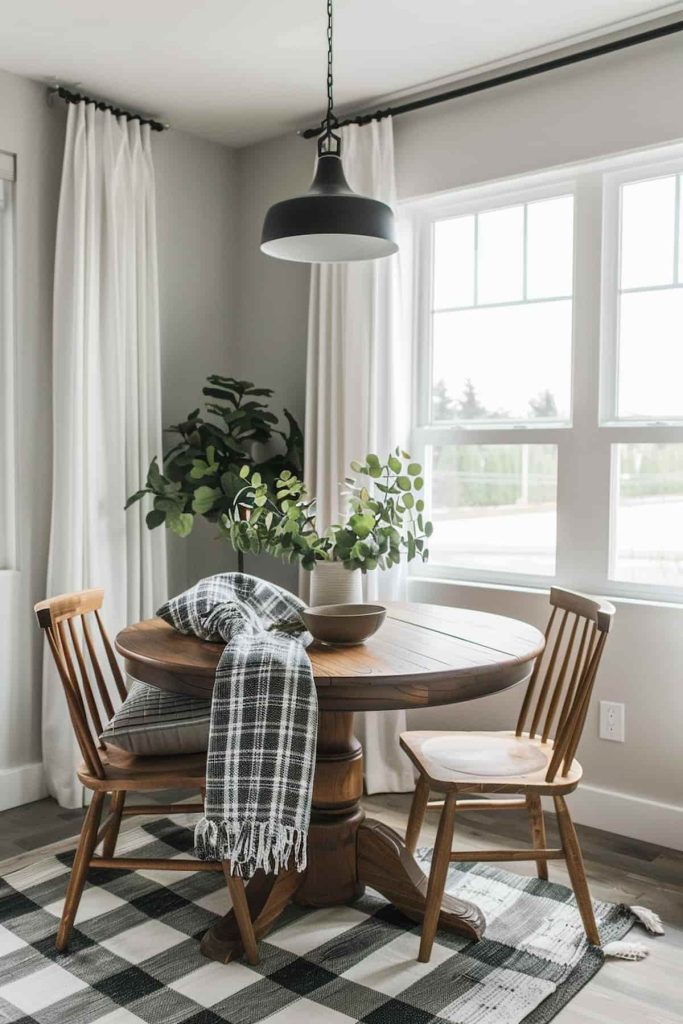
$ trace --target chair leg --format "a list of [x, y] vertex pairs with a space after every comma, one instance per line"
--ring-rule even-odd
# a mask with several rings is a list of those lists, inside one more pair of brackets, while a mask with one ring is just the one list
[[[535, 849], [543, 849], [547, 848], [546, 834], [543, 811], [540, 798], [537, 794], [528, 794], [526, 798], [526, 802], [531, 831], [532, 844]], [[548, 881], [548, 864], [546, 860], [540, 858], [536, 861], [537, 871], [537, 876], [541, 879]]]
[[421, 774], [418, 779], [410, 809], [405, 839], [405, 846], [410, 855], [415, 852], [423, 823], [430, 790], [427, 781]]
[[112, 820], [104, 839], [102, 849], [102, 854], [103, 858], [111, 858], [114, 856], [116, 844], [118, 837], [126, 797], [126, 793], [123, 789], [112, 793], [111, 807]]
[[223, 861], [223, 869], [233, 905], [233, 910], [240, 934], [241, 940], [248, 962], [253, 965], [258, 964], [260, 959], [254, 930], [246, 894], [245, 882], [239, 877], [230, 874], [230, 866], [228, 861]]
[[580, 846], [570, 814], [563, 796], [553, 796], [563, 850], [568, 871], [587, 938], [590, 943], [596, 946], [600, 946], [600, 938], [595, 919]]
[[84, 886], [89, 863], [95, 846], [105, 796], [105, 792], [95, 791], [87, 811], [71, 873], [64, 906], [56, 941], [56, 950], [63, 951], [68, 944]]
[[446, 798], [439, 822], [429, 878], [418, 959], [422, 963], [429, 962], [437, 928], [449, 865], [455, 818], [456, 802], [454, 793], [449, 793]]

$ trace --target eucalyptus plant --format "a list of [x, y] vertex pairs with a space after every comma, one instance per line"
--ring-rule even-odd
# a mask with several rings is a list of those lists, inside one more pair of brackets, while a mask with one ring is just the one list
[[409, 561], [417, 557], [426, 562], [428, 558], [427, 540], [432, 533], [432, 523], [424, 518], [424, 500], [420, 495], [424, 486], [421, 466], [398, 448], [382, 462], [376, 454], [368, 454], [363, 463], [351, 462], [351, 469], [356, 476], [345, 478], [343, 496], [347, 501], [348, 512], [343, 522], [331, 526], [323, 532], [318, 531], [315, 501], [310, 499], [301, 478], [287, 468], [280, 473], [273, 489], [260, 472], [245, 464], [239, 472], [244, 484], [237, 496], [233, 509], [221, 516], [220, 527], [238, 551], [256, 553], [265, 552], [289, 562], [299, 562], [304, 569], [311, 570], [318, 561], [338, 561], [348, 570], [387, 569], [405, 559]]
[[[192, 530], [196, 515], [215, 523], [234, 511], [237, 497], [245, 483], [239, 473], [245, 469], [257, 473], [266, 486], [274, 486], [282, 473], [300, 473], [303, 462], [303, 435], [294, 417], [285, 409], [286, 431], [278, 428], [278, 418], [261, 399], [269, 399], [273, 394], [272, 389], [256, 387], [252, 382], [211, 374], [202, 393], [207, 398], [205, 415], [198, 408], [188, 414], [185, 420], [167, 429], [178, 439], [163, 458], [163, 470], [155, 456], [150, 465], [144, 487], [128, 497], [126, 509], [149, 494], [153, 499], [153, 508], [145, 515], [148, 528], [153, 529], [163, 524], [179, 536], [186, 537]], [[258, 452], [264, 446], [271, 445], [276, 438], [280, 438], [280, 450], [259, 459]]]

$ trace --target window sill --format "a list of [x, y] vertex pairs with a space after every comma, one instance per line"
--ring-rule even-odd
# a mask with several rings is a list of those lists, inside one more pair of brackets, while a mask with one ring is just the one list
[[[496, 583], [489, 581], [456, 578], [448, 576], [426, 575], [415, 574], [408, 577], [408, 585], [417, 584], [421, 586], [456, 587], [460, 589], [475, 590], [504, 593], [515, 593], [536, 596], [548, 595], [552, 585], [562, 585], [556, 582], [545, 585], [502, 583]], [[646, 597], [641, 595], [631, 596], [615, 593], [606, 589], [599, 594], [616, 605], [640, 606], [673, 610], [683, 613], [683, 601], [661, 596]], [[597, 588], [586, 588], [592, 590], [597, 593]]]

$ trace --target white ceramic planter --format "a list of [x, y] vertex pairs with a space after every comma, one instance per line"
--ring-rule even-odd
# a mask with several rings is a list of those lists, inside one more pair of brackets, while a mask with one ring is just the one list
[[348, 571], [341, 562], [321, 562], [316, 563], [312, 573], [310, 599], [310, 606], [337, 604], [345, 604], [362, 603], [363, 599], [362, 584], [362, 575], [360, 570]]

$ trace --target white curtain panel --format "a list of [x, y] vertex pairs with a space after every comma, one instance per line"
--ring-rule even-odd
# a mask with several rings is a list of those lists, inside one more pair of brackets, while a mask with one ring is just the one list
[[[142, 503], [124, 513], [125, 498], [143, 485], [150, 459], [162, 450], [155, 186], [149, 127], [82, 103], [69, 106], [56, 242], [53, 325], [53, 496], [47, 591], [49, 596], [96, 586], [105, 589], [104, 619], [111, 637], [126, 623], [150, 616], [167, 596], [164, 530], [147, 531]], [[48, 788], [63, 807], [80, 806], [82, 795], [74, 770], [80, 760], [60, 682], [46, 649], [43, 684], [43, 755]]]
[[[340, 482], [348, 475], [350, 462], [372, 451], [385, 458], [396, 445], [406, 446], [411, 395], [409, 349], [402, 307], [399, 257], [393, 256], [381, 260], [312, 266], [309, 313], [305, 433], [305, 480], [316, 497], [319, 520], [325, 527], [341, 516]], [[393, 205], [396, 198], [392, 121], [388, 118], [362, 126], [349, 126], [341, 129], [344, 170], [352, 189]], [[405, 711], [367, 712], [356, 716], [355, 730], [364, 747], [365, 782], [368, 793], [412, 790], [413, 772], [398, 743], [398, 733], [406, 728]], [[402, 599], [405, 595], [405, 574], [399, 566], [387, 573], [375, 572], [366, 577], [367, 599]]]

